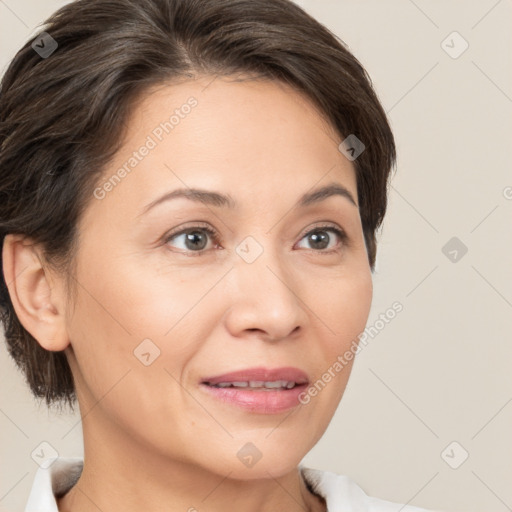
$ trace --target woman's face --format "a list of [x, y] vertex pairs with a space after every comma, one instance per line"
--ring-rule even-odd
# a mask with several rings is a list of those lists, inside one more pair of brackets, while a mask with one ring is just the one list
[[[285, 85], [268, 81], [238, 82], [209, 77], [197, 81], [155, 88], [136, 105], [123, 146], [109, 165], [79, 225], [80, 240], [75, 277], [79, 284], [75, 309], [67, 311], [66, 322], [70, 345], [66, 350], [75, 377], [82, 414], [85, 441], [102, 436], [94, 451], [139, 448], [146, 454], [187, 463], [234, 478], [259, 478], [282, 474], [294, 468], [325, 432], [345, 389], [352, 363], [337, 371], [332, 369], [365, 327], [371, 303], [372, 282], [357, 202], [355, 167], [337, 148], [341, 140], [305, 98]], [[296, 368], [312, 385], [330, 369], [331, 376], [315, 395], [299, 402], [298, 389], [306, 397], [307, 383], [297, 389], [265, 391], [261, 389], [215, 387], [204, 383], [208, 378], [222, 376], [214, 382], [274, 381], [300, 381], [297, 373], [221, 377], [227, 373], [255, 368], [272, 370], [287, 367]], [[181, 195], [159, 200], [171, 191], [201, 189], [206, 195]], [[313, 195], [316, 190], [335, 183], [342, 193]], [[299, 204], [305, 194], [310, 200]]]

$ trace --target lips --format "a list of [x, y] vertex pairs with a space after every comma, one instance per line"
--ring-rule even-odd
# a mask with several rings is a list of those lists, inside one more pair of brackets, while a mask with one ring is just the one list
[[260, 367], [253, 368], [207, 377], [201, 380], [200, 389], [208, 396], [218, 401], [226, 403], [230, 406], [240, 408], [252, 413], [265, 414], [279, 414], [301, 405], [299, 397], [305, 390], [309, 384], [309, 380], [307, 374], [298, 368], [286, 367], [271, 369]]
[[308, 384], [308, 379], [307, 374], [298, 368], [290, 367], [285, 367], [270, 369], [262, 367], [258, 367], [203, 378], [201, 383], [214, 387], [237, 387], [248, 389], [277, 389], [281, 388], [290, 389], [296, 385]]

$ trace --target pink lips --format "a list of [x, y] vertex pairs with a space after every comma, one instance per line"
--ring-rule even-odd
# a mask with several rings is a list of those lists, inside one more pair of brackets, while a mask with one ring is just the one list
[[[294, 367], [286, 367], [271, 369], [259, 367], [209, 377], [202, 379], [200, 388], [216, 399], [255, 413], [266, 414], [274, 414], [282, 412], [299, 405], [299, 396], [307, 387], [309, 381], [305, 372]], [[295, 386], [290, 389], [273, 389], [267, 390], [244, 387], [214, 387], [215, 384], [233, 382], [266, 381], [282, 381], [295, 382]]]

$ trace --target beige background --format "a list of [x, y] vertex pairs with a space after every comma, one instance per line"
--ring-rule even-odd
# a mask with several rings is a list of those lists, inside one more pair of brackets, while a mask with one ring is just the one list
[[[512, 201], [511, 145], [512, 127], [512, 2], [508, 0], [455, 1], [397, 0], [306, 0], [297, 2], [342, 38], [366, 67], [389, 115], [398, 143], [398, 169], [392, 183], [389, 210], [381, 236], [370, 325], [397, 300], [404, 309], [372, 339], [359, 354], [345, 396], [324, 437], [304, 459], [307, 465], [351, 476], [368, 494], [392, 501], [456, 512], [503, 512], [512, 510], [512, 342], [512, 248], [511, 225]], [[37, 467], [29, 454], [43, 441], [49, 442], [63, 456], [82, 455], [79, 417], [49, 415], [44, 407], [37, 408], [4, 348], [0, 352], [2, 383], [0, 390], [0, 510], [22, 511]], [[2, 70], [21, 44], [38, 33], [37, 24], [64, 2], [52, 0], [0, 0], [0, 65]], [[441, 249], [454, 236], [469, 249], [453, 263]], [[455, 31], [470, 45], [457, 59], [464, 42]], [[466, 451], [470, 456], [456, 469], [450, 468], [460, 463]]]

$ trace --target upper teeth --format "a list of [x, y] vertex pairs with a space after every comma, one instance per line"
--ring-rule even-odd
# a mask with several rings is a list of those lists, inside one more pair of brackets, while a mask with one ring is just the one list
[[279, 381], [249, 381], [227, 382], [221, 382], [213, 385], [219, 387], [227, 387], [231, 386], [236, 387], [265, 388], [285, 388], [290, 389], [295, 386], [295, 382], [293, 381], [277, 380]]

